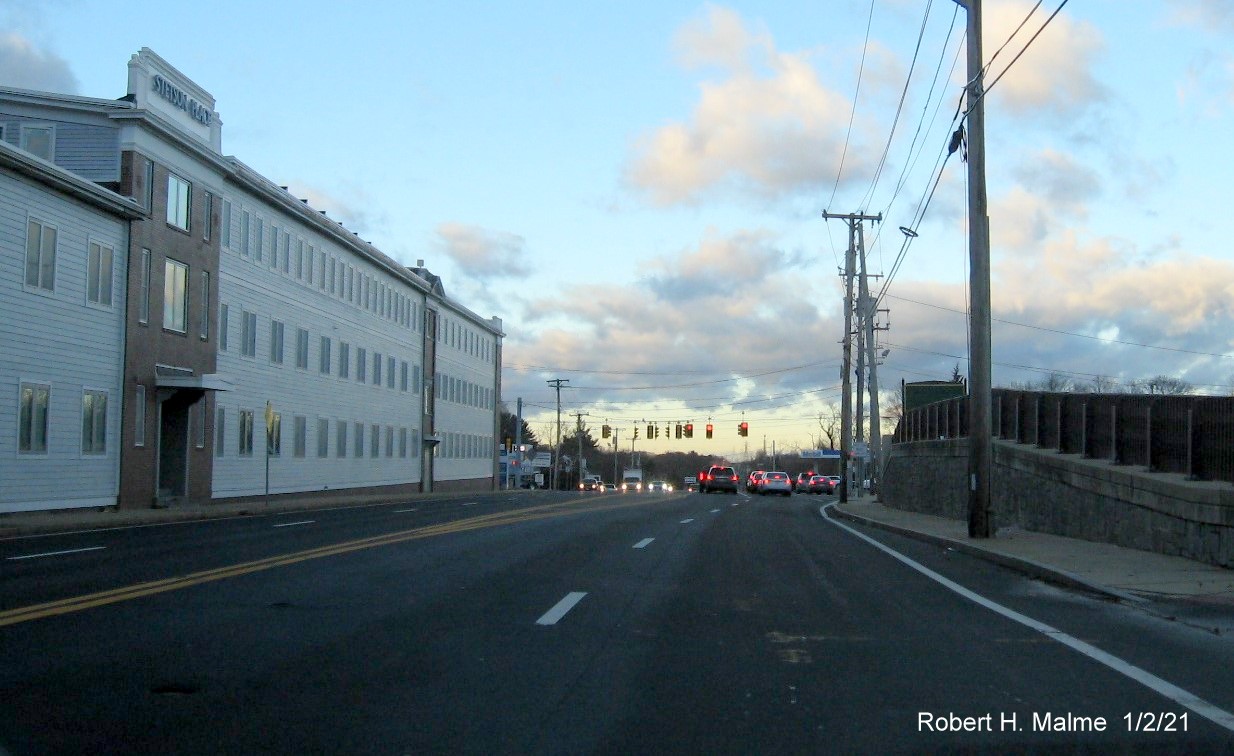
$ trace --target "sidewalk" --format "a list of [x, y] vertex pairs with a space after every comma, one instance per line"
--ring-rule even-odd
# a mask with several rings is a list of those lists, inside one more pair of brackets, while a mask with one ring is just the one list
[[972, 539], [967, 536], [967, 522], [889, 508], [867, 496], [832, 507], [829, 511], [842, 518], [881, 528], [988, 559], [1044, 580], [1083, 589], [1126, 601], [1169, 600], [1234, 607], [1234, 571], [1188, 559], [1043, 533], [1014, 529], [1001, 529], [993, 539]]

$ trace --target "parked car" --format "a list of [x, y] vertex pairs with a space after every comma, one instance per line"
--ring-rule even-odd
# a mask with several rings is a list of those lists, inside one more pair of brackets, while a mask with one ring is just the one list
[[792, 482], [787, 473], [774, 471], [765, 473], [762, 477], [758, 489], [759, 495], [766, 495], [770, 493], [777, 493], [786, 496], [791, 496], [793, 491], [792, 486]]
[[700, 478], [699, 484], [701, 493], [709, 493], [713, 491], [725, 491], [736, 494], [739, 478], [736, 472], [732, 467], [720, 466], [711, 466]]
[[810, 480], [814, 475], [813, 471], [800, 473], [793, 482], [793, 491], [797, 493], [807, 492], [809, 486]]
[[807, 492], [811, 494], [832, 494], [832, 484], [830, 480], [827, 476], [819, 475], [812, 475], [807, 488]]

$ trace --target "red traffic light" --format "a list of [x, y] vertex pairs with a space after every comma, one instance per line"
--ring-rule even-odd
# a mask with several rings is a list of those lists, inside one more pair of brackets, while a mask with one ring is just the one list
[[709, 439], [713, 438], [713, 425], [710, 423], [706, 425], [706, 438]]

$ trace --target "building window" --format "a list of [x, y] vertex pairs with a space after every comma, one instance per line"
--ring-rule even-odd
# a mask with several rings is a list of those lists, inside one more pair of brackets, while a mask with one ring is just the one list
[[270, 228], [271, 244], [271, 257], [270, 261], [272, 269], [277, 269], [278, 265], [279, 231], [278, 227], [272, 224]]
[[310, 245], [307, 250], [306, 269], [306, 284], [310, 286], [314, 283], [315, 260], [316, 255], [314, 247]]
[[267, 443], [267, 453], [271, 456], [281, 456], [281, 413], [276, 412], [272, 412], [268, 414], [270, 422], [266, 429]]
[[400, 366], [400, 390], [404, 392], [409, 391], [409, 364], [405, 361], [401, 361]]
[[293, 453], [295, 457], [302, 458], [306, 456], [307, 426], [307, 418], [304, 416], [295, 416], [293, 421], [294, 427], [294, 448]]
[[228, 347], [228, 326], [229, 306], [225, 304], [220, 304], [219, 309], [219, 337], [218, 341], [220, 351], [226, 351]]
[[102, 391], [83, 390], [81, 450], [83, 454], [105, 454], [106, 448], [107, 393]]
[[240, 235], [240, 243], [242, 255], [247, 257], [250, 253], [250, 214], [248, 210], [243, 210], [241, 214]]
[[408, 436], [406, 427], [401, 427], [399, 433], [399, 454], [400, 458], [407, 458], [407, 446]]
[[328, 456], [329, 448], [329, 420], [324, 418], [319, 418], [317, 428], [317, 457], [324, 458]]
[[255, 223], [254, 230], [254, 240], [253, 247], [255, 260], [259, 262], [263, 261], [264, 249], [264, 222], [262, 218], [255, 215], [254, 218]]
[[209, 334], [209, 314], [210, 292], [210, 273], [204, 270], [201, 275], [201, 299], [200, 338], [203, 340], [208, 340]]
[[239, 456], [252, 456], [253, 450], [253, 428], [254, 418], [252, 410], [240, 410], [239, 417]]
[[309, 333], [306, 329], [300, 328], [297, 331], [297, 341], [296, 364], [297, 368], [307, 370], [309, 361]]
[[348, 423], [344, 420], [338, 420], [336, 424], [336, 457], [344, 459], [347, 455], [347, 443]]
[[20, 132], [20, 148], [50, 162], [54, 160], [54, 130], [52, 126], [44, 126], [22, 125]]
[[140, 265], [140, 285], [138, 306], [139, 310], [138, 319], [140, 323], [144, 324], [148, 323], [150, 310], [151, 272], [151, 250], [142, 248], [141, 252]]
[[203, 240], [208, 241], [211, 239], [213, 199], [213, 194], [209, 192], [204, 192], [204, 211]]
[[232, 203], [225, 199], [222, 204], [222, 210], [221, 231], [222, 235], [221, 246], [228, 249], [232, 248], [231, 218]]
[[279, 321], [272, 321], [271, 326], [270, 359], [272, 363], [279, 364], [283, 364], [284, 352], [284, 340], [285, 324]]
[[320, 341], [319, 372], [322, 374], [329, 374], [331, 367], [331, 341], [329, 337], [322, 336]]
[[190, 231], [190, 185], [188, 181], [174, 174], [169, 173], [167, 188], [167, 206], [166, 219], [168, 224], [186, 231]]
[[257, 315], [242, 309], [242, 334], [241, 355], [255, 358], [256, 348]]
[[365, 348], [357, 348], [357, 375], [356, 380], [362, 383], [366, 382], [367, 378], [367, 353]]
[[340, 341], [339, 346], [339, 359], [340, 369], [339, 378], [349, 378], [350, 372], [350, 352], [348, 343]]
[[49, 413], [50, 385], [42, 384], [22, 383], [20, 390], [19, 433], [18, 452], [31, 453], [47, 453]]
[[382, 355], [379, 353], [373, 353], [373, 385], [380, 386], [382, 382]]
[[394, 439], [394, 430], [393, 426], [386, 426], [385, 449], [385, 455], [388, 459], [393, 457]]
[[145, 400], [146, 394], [144, 385], [138, 384], [136, 388], [134, 399], [134, 446], [139, 447], [144, 447], [145, 443], [146, 423], [146, 404]]
[[113, 279], [113, 251], [111, 247], [104, 246], [96, 242], [90, 242], [88, 246], [87, 277], [87, 298], [89, 302], [110, 307], [112, 303]]
[[364, 424], [356, 421], [354, 430], [355, 440], [355, 458], [361, 458], [364, 456]]
[[187, 296], [188, 266], [172, 259], [168, 258], [165, 263], [163, 328], [182, 333], [186, 331], [188, 297]]
[[391, 356], [387, 358], [387, 369], [386, 376], [387, 388], [393, 389], [395, 384], [395, 358]]
[[26, 249], [26, 268], [25, 279], [26, 285], [54, 292], [55, 263], [57, 240], [57, 229], [31, 218], [28, 222]]
[[304, 257], [303, 240], [297, 238], [296, 245], [296, 276], [297, 280], [303, 280], [304, 268]]
[[215, 454], [216, 457], [223, 457], [225, 453], [225, 408], [218, 407], [216, 413], [215, 439], [216, 443]]
[[376, 424], [371, 425], [370, 444], [370, 457], [375, 458], [379, 456], [380, 450], [380, 426]]
[[145, 181], [144, 190], [144, 198], [145, 202], [144, 206], [147, 211], [153, 212], [154, 185], [155, 165], [152, 160], [146, 159], [144, 162], [144, 177]]

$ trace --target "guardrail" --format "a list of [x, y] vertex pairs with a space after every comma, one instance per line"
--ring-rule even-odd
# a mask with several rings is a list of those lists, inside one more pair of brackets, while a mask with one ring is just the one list
[[[1151, 471], [1182, 474], [1193, 480], [1234, 481], [1234, 397], [1167, 396], [1136, 394], [1078, 394], [995, 389], [992, 393], [992, 429], [994, 437], [1094, 459], [1105, 459], [1114, 464], [1139, 465]], [[968, 436], [968, 398], [958, 398], [919, 407], [905, 413], [896, 428], [892, 443], [964, 437]]]

